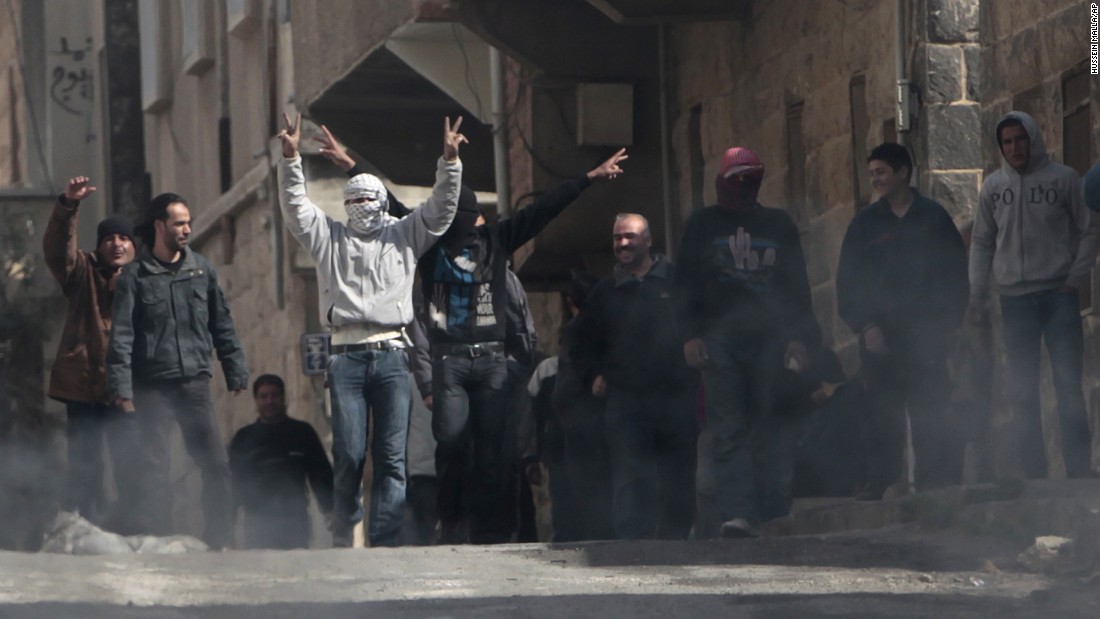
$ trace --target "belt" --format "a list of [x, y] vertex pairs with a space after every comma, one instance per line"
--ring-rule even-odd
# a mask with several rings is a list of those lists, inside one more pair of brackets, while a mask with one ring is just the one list
[[384, 340], [376, 342], [351, 344], [336, 344], [330, 345], [330, 353], [334, 355], [368, 351], [386, 351], [400, 349], [404, 347], [393, 344], [391, 340]]
[[494, 341], [496, 342], [485, 342], [470, 344], [442, 344], [433, 346], [433, 351], [440, 356], [462, 356], [470, 358], [475, 358], [496, 353], [504, 353], [504, 342]]

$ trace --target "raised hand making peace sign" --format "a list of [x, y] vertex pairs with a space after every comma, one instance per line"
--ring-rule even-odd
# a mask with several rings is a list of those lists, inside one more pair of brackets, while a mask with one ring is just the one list
[[296, 119], [293, 124], [288, 116], [284, 111], [283, 116], [286, 127], [275, 136], [281, 140], [284, 158], [290, 159], [297, 158], [300, 139], [301, 127], [301, 113], [297, 114]]
[[463, 143], [468, 143], [467, 138], [462, 134], [458, 132], [464, 117], [458, 116], [453, 125], [447, 116], [444, 120], [444, 148], [443, 159], [449, 162], [458, 159], [459, 155], [459, 146]]

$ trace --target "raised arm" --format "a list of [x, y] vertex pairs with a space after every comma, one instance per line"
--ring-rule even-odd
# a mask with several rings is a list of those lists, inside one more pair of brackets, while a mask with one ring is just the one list
[[437, 164], [436, 178], [431, 197], [409, 216], [396, 224], [406, 229], [416, 255], [419, 256], [426, 252], [447, 229], [453, 220], [457, 205], [461, 182], [462, 163], [459, 154], [461, 144], [468, 142], [467, 138], [459, 132], [463, 117], [458, 117], [453, 126], [449, 118], [444, 118], [443, 155]]
[[[324, 136], [314, 136], [314, 140], [321, 143], [320, 154], [342, 169], [350, 179], [363, 172], [341, 144], [335, 138], [325, 125], [321, 125]], [[387, 188], [387, 210], [388, 214], [398, 219], [404, 218], [413, 212], [407, 207]]]
[[536, 236], [543, 229], [583, 192], [593, 182], [605, 180], [614, 180], [624, 172], [618, 163], [627, 159], [626, 149], [622, 148], [602, 163], [588, 172], [582, 177], [567, 180], [554, 189], [539, 196], [535, 202], [520, 210], [510, 218], [502, 221], [498, 225], [498, 234], [506, 250], [511, 253]]
[[285, 128], [275, 136], [281, 141], [284, 158], [281, 163], [281, 187], [282, 197], [280, 204], [285, 224], [298, 241], [311, 255], [318, 264], [326, 261], [327, 255], [331, 248], [331, 219], [307, 197], [301, 158], [298, 151], [301, 126], [301, 114], [297, 115], [296, 120], [292, 122], [284, 112]]
[[49, 269], [57, 281], [61, 284], [63, 291], [67, 293], [71, 282], [78, 281], [88, 266], [78, 250], [76, 236], [79, 203], [97, 190], [89, 184], [89, 178], [81, 176], [69, 179], [65, 191], [60, 195], [49, 220], [43, 239], [43, 248], [45, 260]]

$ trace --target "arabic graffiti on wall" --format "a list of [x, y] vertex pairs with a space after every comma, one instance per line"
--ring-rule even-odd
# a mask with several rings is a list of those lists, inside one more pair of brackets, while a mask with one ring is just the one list
[[92, 142], [95, 138], [92, 126], [92, 116], [94, 92], [93, 74], [89, 67], [90, 58], [92, 50], [92, 38], [87, 36], [82, 47], [70, 43], [68, 37], [62, 36], [59, 40], [57, 49], [48, 51], [50, 55], [56, 57], [50, 70], [49, 98], [61, 109], [70, 115], [87, 118], [85, 142]]

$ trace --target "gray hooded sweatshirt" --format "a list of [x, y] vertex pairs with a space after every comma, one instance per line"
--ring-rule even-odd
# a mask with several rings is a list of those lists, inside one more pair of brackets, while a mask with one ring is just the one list
[[1016, 296], [1058, 288], [1067, 285], [1080, 289], [1089, 274], [1095, 258], [1099, 217], [1092, 214], [1083, 203], [1080, 176], [1072, 169], [1049, 159], [1037, 122], [1026, 113], [1013, 111], [1000, 119], [998, 126], [1006, 119], [1014, 118], [1020, 121], [1030, 138], [1030, 154], [1027, 167], [1022, 175], [1004, 159], [1001, 169], [988, 176], [983, 184], [974, 221], [969, 267], [971, 294], [982, 297], [989, 293], [991, 272], [1001, 295]]
[[353, 343], [342, 339], [341, 327], [358, 327], [375, 332], [398, 331], [413, 320], [412, 289], [417, 259], [427, 251], [449, 227], [456, 212], [463, 164], [457, 159], [451, 163], [439, 158], [432, 194], [424, 204], [407, 217], [399, 220], [390, 219], [381, 227], [368, 235], [359, 234], [329, 217], [307, 197], [301, 157], [281, 162], [282, 190], [281, 205], [286, 226], [315, 260], [320, 290], [320, 312], [333, 331], [333, 344]]

